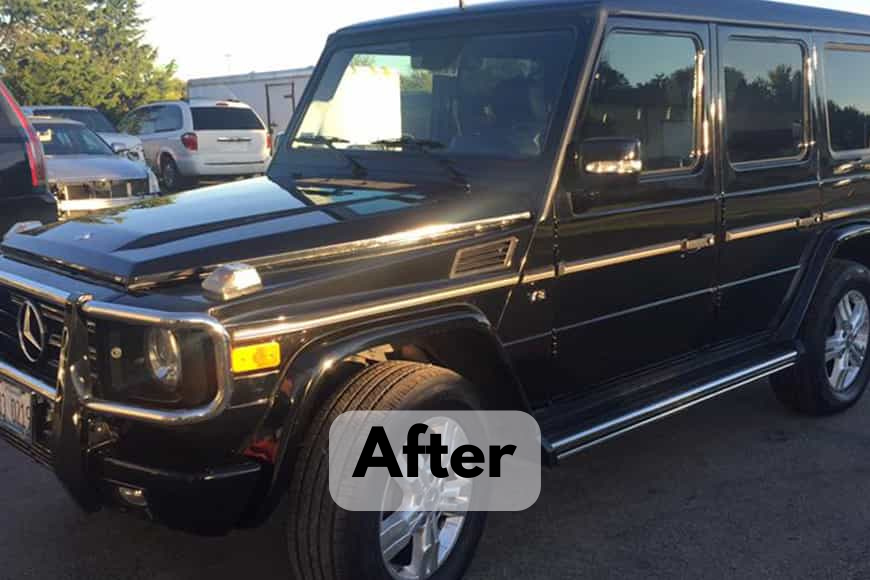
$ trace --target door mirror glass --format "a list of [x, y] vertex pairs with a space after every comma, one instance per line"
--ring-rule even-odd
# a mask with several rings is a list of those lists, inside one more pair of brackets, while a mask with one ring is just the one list
[[587, 139], [581, 143], [576, 155], [577, 169], [579, 175], [604, 177], [609, 176], [638, 176], [643, 172], [642, 147], [640, 140], [632, 138], [605, 137]]

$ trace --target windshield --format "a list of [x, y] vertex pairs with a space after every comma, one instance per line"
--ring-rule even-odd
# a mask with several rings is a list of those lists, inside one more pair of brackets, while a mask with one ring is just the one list
[[33, 111], [34, 116], [46, 116], [64, 118], [80, 122], [84, 124], [93, 131], [101, 133], [117, 133], [116, 129], [106, 117], [100, 112], [96, 110], [86, 109], [62, 109], [40, 108]]
[[419, 40], [342, 50], [332, 55], [296, 134], [290, 142], [292, 148], [328, 148], [345, 150], [400, 151], [426, 151], [441, 155], [477, 155], [504, 158], [529, 158], [541, 155], [547, 141], [553, 114], [564, 86], [568, 66], [574, 51], [574, 35], [570, 30], [531, 33]]
[[113, 155], [111, 148], [97, 135], [89, 129], [80, 125], [61, 123], [51, 123], [37, 122], [33, 124], [38, 134], [46, 155], [53, 156], [76, 155]]

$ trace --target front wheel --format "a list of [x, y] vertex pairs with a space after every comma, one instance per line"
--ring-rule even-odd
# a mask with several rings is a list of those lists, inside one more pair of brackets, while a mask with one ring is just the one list
[[[349, 380], [341, 391], [328, 402], [310, 427], [296, 466], [290, 491], [291, 511], [288, 526], [288, 546], [294, 578], [333, 580], [449, 580], [461, 578], [471, 561], [485, 525], [485, 512], [465, 511], [453, 513], [429, 512], [412, 508], [421, 504], [415, 497], [402, 498], [400, 504], [406, 507], [396, 511], [366, 512], [349, 512], [336, 505], [329, 492], [328, 471], [329, 433], [331, 424], [345, 411], [424, 411], [433, 413], [431, 427], [438, 432], [439, 410], [463, 411], [478, 409], [474, 387], [456, 373], [439, 367], [409, 362], [391, 361], [367, 367]], [[413, 494], [418, 492], [396, 488], [384, 488], [384, 494]], [[463, 436], [461, 427], [453, 425], [451, 431], [458, 439]], [[427, 479], [422, 472], [420, 480]]]
[[790, 408], [810, 415], [825, 415], [845, 410], [855, 404], [862, 396], [870, 379], [870, 358], [867, 353], [870, 339], [870, 272], [865, 266], [851, 261], [834, 260], [821, 280], [816, 296], [808, 312], [801, 335], [806, 350], [797, 365], [771, 379], [776, 396]]

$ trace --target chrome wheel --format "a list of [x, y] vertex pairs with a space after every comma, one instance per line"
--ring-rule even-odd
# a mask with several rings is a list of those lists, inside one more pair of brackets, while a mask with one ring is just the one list
[[[387, 483], [382, 504], [380, 531], [380, 544], [384, 562], [392, 577], [398, 580], [425, 580], [431, 577], [446, 561], [457, 544], [466, 520], [472, 492], [472, 480], [459, 477], [451, 471], [448, 478], [442, 479], [433, 476], [429, 456], [420, 456], [418, 477], [395, 478]], [[441, 434], [443, 443], [448, 447], [448, 455], [442, 456], [441, 465], [447, 467], [447, 460], [456, 448], [468, 443], [467, 435], [459, 423], [449, 418], [439, 417], [426, 422], [432, 432]], [[399, 506], [393, 511], [387, 506]]]
[[860, 372], [867, 354], [868, 340], [870, 336], [870, 309], [864, 295], [853, 289], [841, 299], [834, 312], [832, 330], [825, 343], [825, 358], [826, 370], [829, 383], [835, 392], [842, 392], [851, 387]]

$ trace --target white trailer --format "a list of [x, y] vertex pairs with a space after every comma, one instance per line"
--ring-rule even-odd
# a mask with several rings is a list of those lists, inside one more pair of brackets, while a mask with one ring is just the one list
[[280, 133], [286, 129], [307, 84], [313, 72], [313, 68], [303, 68], [277, 71], [195, 79], [189, 80], [187, 86], [187, 98], [203, 98], [219, 100], [238, 100], [252, 106], [265, 122], [272, 133]]

